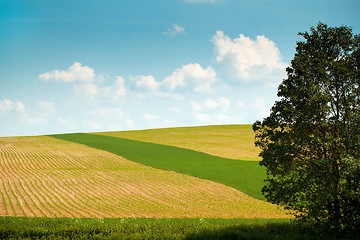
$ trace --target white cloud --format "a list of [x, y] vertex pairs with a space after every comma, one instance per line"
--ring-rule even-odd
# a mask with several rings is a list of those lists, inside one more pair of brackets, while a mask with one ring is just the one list
[[198, 113], [194, 113], [193, 115], [195, 119], [196, 120], [202, 124], [220, 124], [218, 125], [226, 124], [230, 124], [239, 123], [241, 119], [239, 117], [235, 117], [225, 114], [214, 114]]
[[28, 124], [32, 124], [32, 125], [36, 124], [40, 125], [41, 124], [47, 124], [49, 120], [49, 118], [57, 112], [56, 108], [55, 103], [45, 100], [41, 100], [36, 104], [36, 108], [32, 110], [28, 110], [19, 115], [19, 120]]
[[42, 114], [50, 115], [55, 114], [57, 110], [56, 111], [55, 103], [44, 100], [42, 100], [38, 102], [37, 105], [41, 110], [44, 113]]
[[192, 109], [194, 112], [198, 112], [202, 111], [203, 108], [201, 104], [195, 101], [191, 101], [191, 105]]
[[14, 103], [15, 107], [14, 105], [15, 111], [20, 112], [25, 112], [26, 110], [26, 109], [23, 103], [18, 101]]
[[[86, 122], [85, 127], [91, 129], [89, 130], [104, 131], [126, 130], [130, 130], [135, 129], [135, 125], [133, 121], [128, 117], [120, 107], [102, 107], [95, 109], [88, 114], [90, 114], [89, 118], [92, 121]], [[94, 124], [90, 125], [88, 124], [92, 122], [93, 123], [102, 123], [98, 125]]]
[[241, 108], [245, 107], [245, 103], [241, 101], [240, 100], [237, 104], [238, 107]]
[[138, 75], [140, 76], [136, 76], [134, 79], [136, 83], [136, 87], [139, 89], [146, 90], [152, 92], [157, 92], [159, 89], [160, 83], [156, 82], [153, 76], [149, 75], [150, 76]]
[[97, 85], [96, 85], [92, 83], [86, 83], [82, 84], [75, 84], [73, 87], [75, 94], [81, 97], [86, 100], [94, 100], [99, 90], [98, 89]]
[[148, 122], [154, 122], [159, 120], [159, 116], [150, 114], [145, 114], [141, 116], [141, 120], [142, 119]]
[[120, 76], [115, 76], [116, 80], [115, 81], [112, 85], [101, 87], [93, 83], [74, 84], [73, 89], [75, 93], [75, 94], [81, 97], [85, 100], [90, 102], [94, 101], [98, 102], [102, 100], [117, 100], [125, 96], [127, 91], [125, 87], [125, 79]]
[[116, 76], [116, 80], [114, 85], [113, 88], [113, 98], [115, 99], [119, 99], [117, 98], [122, 97], [126, 94], [125, 83], [125, 79], [120, 76]]
[[136, 128], [135, 124], [130, 118], [126, 118], [125, 121], [126, 130], [127, 129], [132, 130]]
[[218, 111], [227, 112], [230, 106], [230, 100], [226, 98], [222, 97], [221, 97], [217, 99], [207, 99], [202, 102], [204, 103], [195, 102], [197, 101], [190, 101], [192, 109], [194, 112], [200, 112], [204, 110]]
[[[15, 121], [19, 121], [23, 123], [30, 124], [45, 124], [48, 122], [48, 118], [56, 113], [56, 108], [54, 103], [44, 100], [40, 101], [36, 104], [36, 108], [33, 110], [26, 108], [22, 102], [18, 101], [15, 102], [8, 99], [3, 99], [5, 100], [0, 101], [0, 114], [3, 113], [10, 114], [11, 118]], [[16, 113], [16, 115], [12, 115], [9, 113]]]
[[67, 118], [65, 119], [61, 117], [59, 117], [58, 119], [57, 117], [57, 122], [61, 125], [65, 127], [69, 130], [74, 131], [78, 131], [78, 126], [75, 124], [74, 123], [72, 119], [71, 118]]
[[230, 100], [226, 98], [222, 97], [221, 98], [215, 99], [209, 99], [205, 100], [204, 105], [206, 108], [211, 110], [220, 109], [222, 111], [227, 111], [229, 109], [230, 105]]
[[201, 113], [195, 113], [194, 116], [196, 120], [201, 122], [204, 123], [211, 123], [213, 120], [211, 116], [207, 114]]
[[69, 82], [92, 82], [95, 78], [95, 73], [93, 69], [87, 66], [82, 66], [82, 64], [78, 62], [74, 62], [74, 64], [70, 66], [67, 70], [54, 70], [43, 73], [38, 76], [38, 78], [45, 81], [49, 81], [54, 80], [52, 81]]
[[270, 112], [270, 108], [263, 99], [259, 98], [252, 103], [252, 107], [256, 110], [261, 118], [265, 118], [265, 117], [269, 116]]
[[21, 112], [25, 112], [26, 109], [23, 103], [19, 101], [14, 102], [8, 99], [3, 99], [5, 100], [0, 101], [0, 113], [7, 113], [13, 111], [21, 113]]
[[173, 24], [171, 28], [168, 28], [167, 32], [164, 32], [164, 34], [169, 36], [173, 36], [184, 33], [184, 28], [176, 24]]
[[224, 66], [225, 69], [234, 77], [241, 81], [250, 81], [255, 80], [260, 81], [277, 81], [279, 82], [287, 75], [285, 70], [288, 64], [284, 63], [280, 52], [275, 43], [262, 35], [257, 36], [256, 40], [252, 40], [248, 37], [246, 37], [241, 33], [238, 38], [232, 39], [227, 36], [221, 31], [217, 31], [212, 40], [215, 46], [216, 61]]
[[216, 74], [215, 70], [211, 67], [203, 68], [200, 64], [196, 63], [189, 63], [191, 64], [184, 65], [180, 68], [176, 69], [170, 76], [166, 77], [162, 84], [167, 90], [172, 91], [179, 89], [191, 88], [197, 92], [209, 92], [213, 91], [212, 85], [217, 81]]

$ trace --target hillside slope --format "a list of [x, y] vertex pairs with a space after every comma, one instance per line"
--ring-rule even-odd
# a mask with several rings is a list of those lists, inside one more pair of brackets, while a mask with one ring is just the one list
[[0, 138], [0, 216], [55, 217], [145, 217], [198, 218], [202, 217], [213, 218], [267, 218], [288, 217], [274, 205], [250, 197], [234, 189], [221, 184], [169, 171], [165, 171], [145, 166], [123, 158], [105, 151], [95, 149], [82, 145], [45, 136], [33, 137]]
[[188, 149], [165, 145], [107, 136], [103, 135], [87, 134], [79, 133], [77, 134], [70, 134], [52, 135], [52, 137], [82, 144], [95, 148], [107, 151], [118, 155], [130, 160], [156, 168], [173, 171], [210, 180], [230, 186], [240, 190], [249, 195], [264, 200], [261, 190], [265, 176], [265, 168], [260, 166], [257, 161], [248, 161], [228, 159], [219, 157]]
[[186, 127], [156, 129], [129, 131], [111, 132], [93, 133], [97, 135], [103, 135], [130, 139], [135, 140], [162, 144], [190, 149], [225, 158], [244, 160], [259, 161], [259, 148], [255, 147], [254, 142], [254, 135], [251, 125], [216, 125], [212, 126]]

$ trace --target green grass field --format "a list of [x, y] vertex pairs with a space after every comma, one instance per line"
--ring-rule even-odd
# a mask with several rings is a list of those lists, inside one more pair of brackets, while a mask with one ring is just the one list
[[0, 217], [0, 239], [147, 239], [151, 240], [158, 239], [182, 239], [186, 240], [195, 239], [248, 239], [271, 240], [275, 239], [282, 240], [296, 240], [325, 239], [329, 240], [334, 239], [356, 239], [356, 235], [350, 236], [334, 236], [327, 233], [322, 229], [319, 230], [308, 224], [291, 224], [288, 219], [71, 219], [25, 218], [20, 218]]
[[[177, 147], [158, 144], [102, 135], [88, 134], [80, 133], [76, 134], [50, 135], [53, 137], [60, 139], [87, 145], [90, 147], [107, 151], [118, 155], [130, 160], [153, 167], [161, 169], [174, 171], [185, 174], [210, 180], [233, 187], [251, 196], [264, 200], [261, 190], [266, 173], [264, 168], [260, 166], [257, 161], [248, 161], [228, 159], [219, 157], [196, 151]], [[204, 138], [209, 138], [209, 136], [204, 135]]]

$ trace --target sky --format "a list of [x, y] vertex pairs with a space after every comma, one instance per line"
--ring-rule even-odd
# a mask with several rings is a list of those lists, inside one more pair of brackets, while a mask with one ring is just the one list
[[304, 40], [297, 33], [307, 31], [320, 22], [333, 26], [347, 25], [352, 27], [354, 33], [360, 33], [360, 1], [356, 0], [197, 0], [64, 0], [0, 0], [0, 136], [23, 136], [75, 132], [119, 131], [155, 128], [225, 124], [250, 124], [267, 116], [277, 97], [277, 87], [286, 76], [286, 68], [294, 57], [296, 42]]

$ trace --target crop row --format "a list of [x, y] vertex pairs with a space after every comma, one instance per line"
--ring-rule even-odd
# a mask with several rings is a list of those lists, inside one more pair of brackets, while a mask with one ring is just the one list
[[172, 217], [181, 218], [185, 217], [250, 218], [259, 217], [268, 218], [285, 216], [284, 212], [279, 210], [273, 205], [254, 199], [232, 188], [213, 182], [173, 172], [156, 169], [139, 164], [110, 153], [73, 143], [44, 136], [32, 137], [0, 138], [0, 216], [55, 217], [87, 218], [142, 217]]

